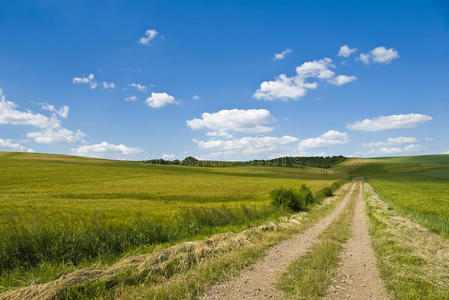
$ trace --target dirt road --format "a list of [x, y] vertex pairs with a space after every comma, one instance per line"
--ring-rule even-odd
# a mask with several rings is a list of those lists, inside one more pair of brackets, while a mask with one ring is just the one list
[[298, 257], [306, 253], [316, 240], [318, 235], [340, 214], [350, 198], [357, 184], [353, 184], [350, 190], [344, 198], [329, 215], [321, 219], [310, 228], [304, 232], [296, 235], [292, 238], [284, 241], [269, 250], [266, 256], [260, 261], [253, 265], [248, 267], [242, 271], [238, 277], [228, 282], [214, 286], [200, 298], [203, 299], [282, 299], [284, 294], [273, 286], [279, 272], [283, 271], [288, 264]]
[[365, 204], [363, 192], [363, 184], [360, 182], [360, 190], [358, 200], [356, 204], [352, 225], [352, 233], [340, 256], [341, 260], [340, 264], [331, 280], [331, 284], [328, 289], [326, 299], [388, 299], [386, 291], [380, 278], [373, 249], [372, 250], [371, 240], [368, 232], [367, 217], [365, 210]]

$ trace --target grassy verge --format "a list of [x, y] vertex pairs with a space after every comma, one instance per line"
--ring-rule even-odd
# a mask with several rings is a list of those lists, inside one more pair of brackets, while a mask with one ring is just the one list
[[407, 174], [391, 176], [375, 177], [368, 179], [373, 186], [380, 197], [398, 212], [403, 215], [439, 234], [449, 239], [449, 200], [448, 196], [449, 188], [449, 169], [444, 170], [438, 170], [422, 172], [414, 174]]
[[311, 252], [293, 261], [281, 276], [278, 282], [278, 287], [284, 290], [288, 296], [305, 299], [316, 299], [320, 297], [325, 289], [334, 270], [339, 260], [338, 255], [341, 250], [343, 245], [349, 237], [351, 231], [350, 226], [358, 193], [358, 189], [356, 189], [347, 205], [340, 216], [330, 224], [328, 228], [319, 235], [319, 242], [312, 246]]
[[131, 251], [147, 252], [152, 250], [155, 245], [169, 245], [184, 240], [195, 238], [199, 238], [213, 234], [233, 230], [240, 230], [288, 215], [287, 211], [277, 209], [271, 206], [259, 207], [250, 207], [243, 205], [232, 208], [224, 206], [217, 208], [206, 207], [202, 208], [187, 208], [170, 222], [150, 219], [140, 216], [131, 221], [127, 220], [120, 222], [111, 223], [99, 216], [95, 218], [88, 218], [80, 216], [76, 218], [63, 218], [50, 220], [42, 217], [26, 221], [9, 218], [10, 222], [2, 226], [0, 238], [0, 291], [20, 285], [49, 281], [62, 272], [89, 265], [108, 265], [125, 253]]
[[449, 299], [449, 240], [435, 234], [405, 218], [399, 216], [397, 212], [377, 196], [368, 184], [366, 184], [365, 193], [365, 199], [367, 199], [367, 209], [370, 220], [370, 232], [381, 276], [389, 293], [396, 299]]
[[338, 192], [333, 201], [326, 201], [321, 205], [314, 207], [308, 212], [301, 213], [301, 223], [292, 228], [279, 229], [275, 231], [267, 231], [254, 236], [253, 240], [247, 245], [211, 258], [194, 263], [183, 269], [178, 269], [163, 276], [157, 276], [151, 273], [143, 273], [133, 269], [126, 269], [119, 273], [111, 279], [105, 280], [95, 280], [82, 285], [70, 288], [65, 291], [61, 298], [66, 299], [95, 298], [118, 298], [129, 299], [143, 298], [156, 299], [179, 299], [191, 298], [199, 295], [209, 286], [215, 283], [229, 279], [238, 273], [242, 268], [251, 264], [264, 255], [265, 251], [275, 244], [288, 238], [293, 234], [306, 230], [319, 219], [328, 214], [348, 191], [349, 184]]

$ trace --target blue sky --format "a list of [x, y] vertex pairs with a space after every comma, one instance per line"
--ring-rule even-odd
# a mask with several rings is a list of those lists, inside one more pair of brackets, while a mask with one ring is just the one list
[[189, 155], [207, 159], [242, 159], [269, 158], [284, 155], [327, 155], [372, 156], [444, 153], [449, 151], [448, 91], [449, 75], [449, 4], [439, 1], [126, 1], [1, 1], [0, 9], [0, 151], [29, 151], [124, 159], [157, 158], [182, 158]]

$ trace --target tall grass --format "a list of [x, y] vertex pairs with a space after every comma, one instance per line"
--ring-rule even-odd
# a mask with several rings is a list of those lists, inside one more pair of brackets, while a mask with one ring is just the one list
[[69, 262], [76, 265], [85, 260], [89, 260], [99, 257], [112, 257], [139, 246], [175, 242], [199, 234], [211, 233], [219, 227], [234, 225], [246, 226], [254, 222], [287, 213], [269, 206], [251, 207], [243, 205], [236, 207], [228, 207], [224, 205], [220, 207], [187, 208], [170, 220], [160, 220], [146, 218], [142, 215], [136, 215], [133, 219], [117, 220], [112, 221], [103, 215], [82, 216], [66, 215], [49, 219], [37, 212], [23, 216], [16, 214], [7, 214], [5, 223], [0, 226], [0, 268], [2, 272], [16, 268], [29, 268], [44, 262]]

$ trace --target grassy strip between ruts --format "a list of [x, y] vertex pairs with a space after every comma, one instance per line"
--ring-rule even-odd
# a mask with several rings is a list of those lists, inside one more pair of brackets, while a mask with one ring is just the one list
[[277, 283], [278, 287], [285, 291], [287, 297], [306, 299], [316, 299], [322, 296], [339, 259], [338, 255], [341, 250], [343, 245], [349, 238], [351, 231], [351, 223], [354, 211], [356, 201], [359, 191], [358, 187], [353, 193], [350, 200], [340, 215], [318, 236], [319, 241], [313, 245], [310, 252], [292, 262], [284, 273], [280, 277]]
[[369, 184], [365, 184], [365, 198], [367, 202], [367, 209], [370, 220], [370, 232], [381, 276], [389, 293], [396, 299], [449, 299], [449, 240], [431, 232], [422, 226], [400, 215], [385, 202], [380, 199]]
[[134, 269], [130, 268], [124, 270], [108, 280], [100, 279], [69, 288], [58, 298], [63, 299], [82, 299], [86, 298], [93, 299], [113, 298], [128, 299], [189, 299], [200, 295], [210, 285], [227, 280], [238, 273], [243, 268], [251, 264], [264, 255], [265, 251], [277, 243], [288, 238], [293, 234], [304, 231], [311, 226], [319, 219], [328, 214], [349, 190], [351, 184], [347, 184], [338, 191], [336, 196], [313, 208], [308, 212], [298, 213], [300, 222], [293, 227], [284, 229], [280, 227], [274, 231], [267, 231], [257, 235], [249, 244], [226, 253], [221, 254], [194, 264], [185, 269], [163, 276], [157, 276], [147, 273], [143, 276]]

